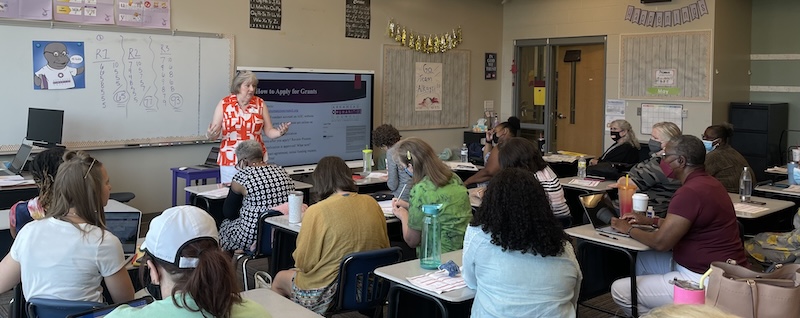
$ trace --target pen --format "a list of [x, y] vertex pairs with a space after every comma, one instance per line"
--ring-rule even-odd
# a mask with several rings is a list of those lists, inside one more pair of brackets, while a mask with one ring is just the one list
[[397, 199], [400, 199], [401, 198], [403, 193], [404, 193], [405, 187], [406, 189], [407, 184], [404, 184], [402, 188], [400, 193], [399, 194]]
[[617, 238], [606, 234], [601, 233], [597, 233], [600, 235], [611, 239], [617, 240]]

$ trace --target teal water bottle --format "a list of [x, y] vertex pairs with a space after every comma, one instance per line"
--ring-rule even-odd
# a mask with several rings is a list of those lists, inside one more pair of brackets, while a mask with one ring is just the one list
[[423, 223], [421, 246], [419, 258], [421, 267], [425, 269], [438, 269], [438, 267], [441, 263], [441, 246], [440, 233], [439, 214], [442, 204], [435, 204], [433, 205], [423, 205], [422, 208], [424, 214]]

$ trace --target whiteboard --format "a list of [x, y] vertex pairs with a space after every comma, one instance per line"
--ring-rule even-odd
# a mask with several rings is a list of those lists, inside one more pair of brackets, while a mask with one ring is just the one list
[[673, 104], [659, 104], [641, 103], [641, 134], [648, 135], [652, 132], [653, 125], [660, 122], [671, 122], [677, 125], [680, 130], [683, 131], [682, 122], [683, 105]]
[[[63, 142], [67, 145], [121, 145], [152, 140], [192, 140], [205, 139], [204, 135], [218, 101], [229, 93], [232, 66], [231, 39], [195, 33], [189, 35], [159, 34], [164, 32], [116, 27], [99, 28], [92, 30], [4, 25], [0, 25], [0, 33], [3, 37], [0, 84], [4, 92], [0, 97], [3, 114], [0, 126], [0, 145], [18, 145], [26, 135], [28, 107], [64, 110]], [[34, 61], [43, 59], [34, 52], [39, 42], [78, 42], [83, 48], [84, 88], [36, 90], [33, 74], [38, 67]]]

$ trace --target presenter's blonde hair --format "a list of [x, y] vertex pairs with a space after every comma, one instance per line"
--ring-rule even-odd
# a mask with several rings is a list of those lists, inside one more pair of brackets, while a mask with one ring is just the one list
[[240, 91], [240, 86], [246, 82], [251, 84], [257, 87], [258, 80], [254, 73], [250, 71], [238, 71], [231, 84], [230, 90], [231, 94], [238, 94]]

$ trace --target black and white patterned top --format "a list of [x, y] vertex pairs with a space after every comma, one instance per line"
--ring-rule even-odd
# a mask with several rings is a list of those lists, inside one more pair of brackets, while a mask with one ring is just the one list
[[224, 250], [249, 250], [256, 239], [257, 223], [259, 216], [271, 208], [287, 202], [289, 192], [295, 190], [293, 181], [281, 166], [273, 165], [247, 167], [237, 172], [233, 180], [242, 185], [247, 191], [242, 204], [239, 217], [233, 220], [224, 220], [220, 227], [220, 244]]

